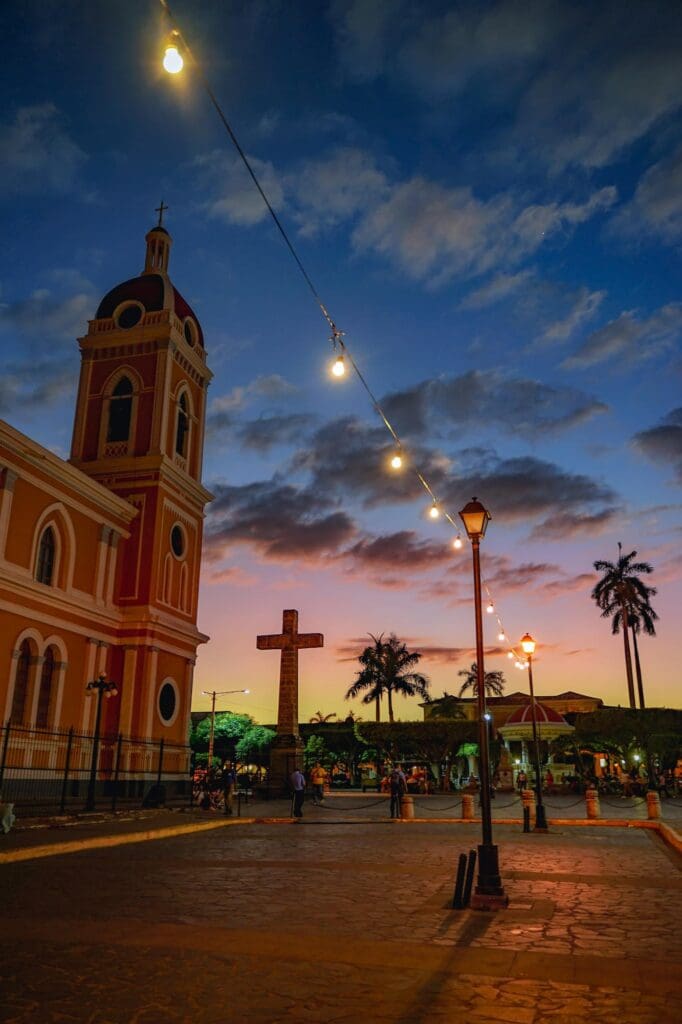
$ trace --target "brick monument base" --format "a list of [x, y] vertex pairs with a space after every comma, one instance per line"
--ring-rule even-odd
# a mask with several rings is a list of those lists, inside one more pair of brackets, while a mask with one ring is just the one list
[[304, 743], [300, 737], [292, 734], [278, 734], [273, 741], [270, 748], [270, 790], [273, 795], [282, 795], [290, 792], [289, 777], [296, 768], [303, 770], [303, 763]]

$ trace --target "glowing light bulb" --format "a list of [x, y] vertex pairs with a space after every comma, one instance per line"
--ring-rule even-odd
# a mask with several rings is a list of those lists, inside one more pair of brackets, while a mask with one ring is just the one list
[[440, 516], [440, 512], [435, 501], [429, 510], [429, 514], [430, 518], [435, 520]]
[[462, 540], [460, 535], [458, 534], [456, 538], [454, 539], [453, 544], [453, 548], [457, 550], [461, 549], [462, 547]]
[[183, 69], [184, 61], [176, 45], [167, 45], [163, 59], [163, 68], [170, 74], [177, 74]]
[[391, 459], [390, 462], [391, 467], [395, 470], [401, 469], [403, 464], [402, 455], [398, 452], [396, 452]]
[[489, 614], [490, 614], [494, 613], [494, 605], [492, 601], [490, 601], [487, 606], [485, 611]]
[[514, 656], [513, 652], [509, 651], [507, 654], [508, 659], [513, 659], [514, 657]]
[[332, 366], [331, 371], [333, 375], [339, 378], [344, 376], [346, 371], [343, 355], [339, 354], [336, 359]]
[[498, 634], [498, 641], [500, 641], [500, 642], [504, 641], [506, 637], [504, 632], [502, 631], [501, 630]]

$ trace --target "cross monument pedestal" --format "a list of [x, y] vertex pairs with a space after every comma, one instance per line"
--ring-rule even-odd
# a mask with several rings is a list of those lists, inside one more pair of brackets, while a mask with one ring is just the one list
[[257, 646], [258, 650], [281, 650], [277, 734], [270, 751], [270, 785], [275, 792], [287, 789], [290, 774], [297, 768], [302, 768], [304, 745], [299, 732], [298, 703], [298, 650], [322, 647], [325, 639], [321, 633], [298, 634], [298, 610], [283, 610], [282, 634], [257, 636]]

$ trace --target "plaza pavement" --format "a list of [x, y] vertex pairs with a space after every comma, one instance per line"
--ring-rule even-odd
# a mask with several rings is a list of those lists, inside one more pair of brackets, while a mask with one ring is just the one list
[[[489, 1024], [571, 1024], [588, 1018], [592, 1024], [675, 1024], [682, 1020], [682, 859], [651, 829], [555, 824], [547, 835], [523, 835], [519, 822], [494, 827], [510, 909], [492, 914], [450, 909], [457, 856], [478, 843], [481, 826], [433, 820], [436, 804], [446, 807], [446, 795], [427, 802], [421, 822], [391, 822], [375, 793], [330, 798], [321, 809], [306, 803], [302, 823], [288, 821], [283, 800], [245, 807], [242, 813], [281, 820], [267, 824], [191, 812], [121, 816], [130, 820], [80, 822], [72, 827], [16, 831], [0, 839], [0, 1020], [22, 1024], [74, 1022], [93, 1024], [276, 1024], [294, 1022], [353, 1024]], [[70, 853], [55, 845], [73, 843]]]

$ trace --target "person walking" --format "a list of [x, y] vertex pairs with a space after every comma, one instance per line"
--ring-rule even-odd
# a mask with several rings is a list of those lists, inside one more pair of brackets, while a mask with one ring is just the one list
[[398, 818], [401, 816], [400, 805], [401, 796], [406, 792], [406, 783], [403, 773], [398, 768], [394, 768], [391, 773], [390, 778], [390, 814], [391, 818]]
[[323, 804], [324, 799], [324, 786], [326, 778], [326, 771], [318, 760], [311, 771], [311, 781], [313, 789], [313, 805]]
[[233, 799], [236, 786], [236, 773], [229, 763], [225, 762], [221, 777], [221, 783], [223, 794], [224, 811], [225, 815], [232, 815], [233, 811]]
[[524, 770], [520, 770], [517, 775], [517, 787], [519, 792], [527, 788], [527, 776]]
[[293, 791], [293, 817], [300, 819], [302, 816], [302, 807], [304, 802], [306, 781], [304, 775], [300, 769], [296, 768], [290, 776], [290, 780]]

